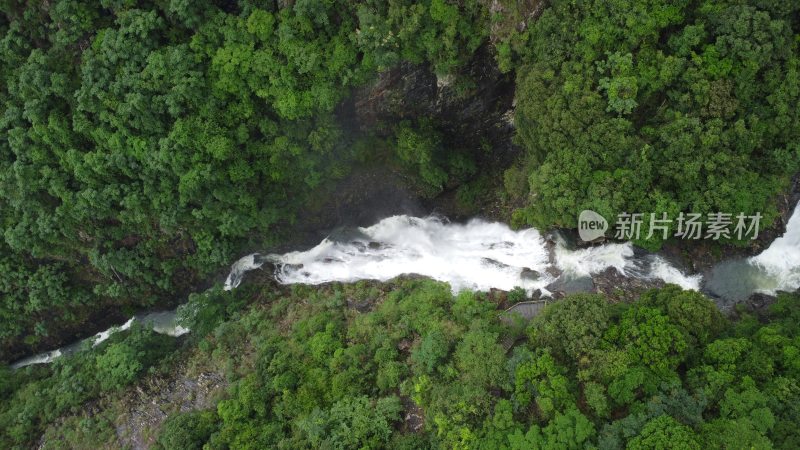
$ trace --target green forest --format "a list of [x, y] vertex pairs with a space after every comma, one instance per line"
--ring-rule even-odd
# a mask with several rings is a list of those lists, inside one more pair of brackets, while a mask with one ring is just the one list
[[[192, 336], [177, 349], [174, 340], [139, 327], [116, 335], [93, 351], [13, 372], [1, 371], [0, 447], [20, 448], [44, 435], [48, 448], [120, 448], [113, 425], [123, 411], [118, 392], [139, 379], [171, 371], [179, 358], [194, 372], [220, 371], [229, 382], [214, 409], [181, 412], [176, 404], [153, 440], [158, 449], [372, 448], [413, 449], [588, 449], [795, 449], [800, 443], [800, 297], [784, 294], [763, 316], [740, 312], [733, 320], [725, 319], [704, 295], [671, 286], [646, 292], [636, 302], [611, 304], [600, 294], [577, 294], [551, 304], [529, 324], [499, 321], [495, 299], [468, 291], [453, 296], [447, 284], [423, 280], [403, 280], [387, 284], [363, 282], [322, 288], [297, 286], [282, 291], [249, 284], [231, 294], [215, 289], [193, 297], [183, 310]], [[413, 401], [424, 416], [424, 430], [414, 430], [404, 419], [404, 406]], [[351, 305], [367, 301], [370, 310], [361, 313]], [[88, 413], [82, 405], [96, 405]]]
[[[578, 212], [589, 208], [608, 218], [627, 211], [763, 214], [762, 228], [775, 231], [781, 226], [779, 201], [800, 169], [800, 3], [784, 0], [275, 0], [46, 0], [0, 0], [0, 448], [119, 448], [117, 420], [124, 415], [122, 395], [186, 366], [187, 373], [222, 372], [225, 381], [210, 409], [172, 412], [151, 437], [156, 449], [322, 448], [791, 449], [800, 447], [800, 310], [798, 294], [782, 294], [769, 312], [740, 309], [727, 318], [704, 295], [669, 286], [619, 304], [597, 294], [578, 294], [553, 303], [533, 322], [504, 323], [495, 297], [468, 291], [453, 295], [446, 284], [420, 280], [290, 288], [255, 282], [231, 293], [220, 290], [220, 276], [241, 254], [291, 241], [300, 216], [312, 216], [335, 196], [335, 186], [356, 172], [389, 167], [425, 201], [455, 201], [462, 209], [521, 227], [575, 229]], [[357, 94], [399, 68], [420, 67], [457, 99], [480, 95], [475, 74], [480, 54], [490, 54], [490, 69], [513, 84], [513, 154], [497, 156], [491, 142], [459, 139], [440, 114], [412, 114], [395, 105], [396, 120], [355, 126], [351, 109]], [[176, 340], [139, 324], [92, 349], [43, 365], [13, 370], [5, 363], [100, 331], [95, 321], [186, 301], [182, 309], [190, 335]], [[417, 407], [425, 426], [410, 430], [405, 415]], [[353, 298], [371, 304], [366, 312], [349, 306]], [[654, 251], [666, 243], [656, 240], [636, 244]], [[750, 240], [721, 244], [745, 249]], [[525, 300], [518, 289], [507, 297]]]

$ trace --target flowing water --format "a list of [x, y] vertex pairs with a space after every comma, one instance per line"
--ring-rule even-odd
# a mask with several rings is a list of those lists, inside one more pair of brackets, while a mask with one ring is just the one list
[[505, 224], [474, 219], [465, 224], [451, 223], [439, 217], [418, 218], [402, 215], [387, 218], [370, 227], [337, 231], [309, 250], [262, 256], [258, 254], [247, 255], [235, 263], [225, 284], [226, 289], [236, 288], [247, 271], [259, 268], [267, 261], [274, 267], [276, 281], [285, 284], [318, 284], [335, 281], [348, 282], [367, 279], [385, 281], [404, 274], [418, 274], [449, 283], [455, 292], [465, 289], [487, 291], [492, 288], [507, 290], [519, 287], [531, 292], [537, 289], [548, 295], [547, 286], [554, 282], [559, 274], [568, 279], [585, 278], [611, 268], [623, 275], [662, 280], [680, 285], [688, 289], [699, 289], [700, 279], [699, 275], [687, 275], [657, 255], [648, 254], [637, 256], [631, 243], [612, 243], [579, 249], [572, 248], [558, 235], [552, 236], [550, 244], [536, 229], [512, 230]]
[[728, 306], [744, 300], [754, 293], [761, 293], [773, 295], [778, 291], [785, 291], [790, 292], [800, 288], [800, 208], [796, 207], [787, 224], [785, 234], [774, 240], [768, 248], [761, 253], [752, 257], [724, 261], [712, 268], [704, 287], [709, 293], [721, 299]]
[[61, 356], [68, 355], [84, 349], [94, 347], [106, 340], [113, 334], [117, 332], [126, 330], [130, 328], [134, 322], [140, 322], [153, 328], [155, 332], [172, 336], [179, 336], [189, 332], [189, 330], [178, 323], [175, 311], [162, 311], [136, 315], [130, 319], [123, 325], [112, 327], [95, 335], [71, 344], [56, 350], [42, 353], [17, 361], [10, 366], [15, 369], [34, 364], [48, 363]]
[[[521, 287], [530, 293], [538, 289], [546, 296], [550, 294], [547, 287], [559, 277], [569, 280], [585, 280], [610, 268], [627, 277], [665, 281], [687, 289], [703, 291], [714, 297], [723, 308], [746, 299], [755, 292], [774, 294], [779, 290], [792, 291], [800, 288], [800, 213], [796, 208], [787, 225], [786, 233], [760, 254], [750, 258], [724, 261], [712, 268], [706, 279], [700, 274], [688, 274], [659, 255], [636, 250], [631, 243], [612, 243], [576, 249], [555, 233], [546, 239], [537, 229], [512, 230], [505, 224], [474, 219], [465, 224], [451, 223], [440, 217], [419, 218], [402, 215], [387, 218], [370, 227], [337, 230], [312, 249], [281, 254], [250, 254], [234, 262], [223, 287], [227, 290], [236, 288], [248, 271], [259, 269], [269, 262], [277, 281], [284, 284], [318, 284], [335, 281], [348, 282], [367, 279], [385, 281], [404, 274], [418, 274], [449, 283], [455, 292], [466, 289], [485, 291], [494, 288], [506, 290]], [[129, 328], [134, 321], [151, 322], [157, 332], [177, 336], [190, 331], [177, 324], [174, 311], [137, 315], [120, 327], [114, 327], [85, 340], [60, 349], [26, 358], [13, 364], [14, 368], [51, 361], [59, 356], [98, 344], [115, 332]]]

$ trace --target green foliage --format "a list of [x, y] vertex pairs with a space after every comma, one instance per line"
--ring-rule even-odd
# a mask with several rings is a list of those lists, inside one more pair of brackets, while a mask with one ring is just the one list
[[248, 296], [248, 287], [244, 286], [236, 292], [224, 291], [219, 284], [204, 292], [190, 294], [188, 301], [178, 308], [178, 317], [182, 326], [192, 331], [194, 335], [204, 336], [210, 333], [238, 310], [242, 308]]
[[417, 368], [417, 372], [431, 374], [439, 365], [450, 352], [450, 344], [446, 335], [441, 330], [432, 330], [423, 337], [418, 348], [412, 354], [411, 359]]
[[329, 411], [314, 411], [308, 418], [299, 424], [299, 428], [306, 433], [309, 443], [315, 447], [343, 449], [348, 448], [361, 448], [368, 449], [385, 447], [392, 433], [392, 423], [397, 420], [402, 409], [398, 397], [381, 398], [376, 401], [371, 401], [368, 397], [362, 396], [340, 401], [334, 404]]
[[134, 322], [128, 335], [124, 341], [110, 343], [101, 354], [97, 355], [95, 364], [96, 370], [95, 375], [103, 390], [114, 390], [129, 384], [139, 377], [145, 369], [152, 366], [162, 357], [174, 348], [174, 339], [169, 336], [159, 334]]
[[[259, 295], [272, 301], [251, 303], [246, 310], [237, 298], [255, 295], [252, 287], [234, 295], [214, 289], [192, 300], [193, 308], [208, 308], [223, 318], [217, 320], [195, 313], [191, 322], [208, 330], [185, 343], [198, 346], [186, 363], [227, 375], [230, 385], [212, 410], [175, 413], [160, 427], [155, 438], [158, 448], [337, 448], [604, 449], [793, 448], [800, 439], [796, 427], [800, 386], [793, 348], [798, 347], [797, 295], [783, 294], [761, 323], [745, 315], [733, 323], [719, 316], [706, 297], [671, 286], [647, 292], [631, 304], [612, 304], [599, 295], [578, 294], [552, 303], [528, 328], [529, 341], [519, 341], [509, 353], [500, 344], [515, 331], [502, 323], [494, 305], [483, 295], [467, 292], [453, 295], [448, 284], [412, 278], [381, 284], [303, 286]], [[50, 366], [35, 366], [16, 371], [0, 369], [0, 444], [4, 448], [24, 448], [44, 433], [48, 444], [90, 442], [93, 447], [118, 446], [113, 430], [118, 404], [90, 417], [81, 412], [86, 402], [99, 396], [122, 398], [119, 391], [154, 370], [174, 348], [173, 339], [136, 326], [95, 348], [59, 359]], [[361, 312], [349, 307], [343, 299], [373, 299], [371, 310]], [[219, 309], [207, 300], [230, 297], [231, 309]]]
[[190, 450], [201, 450], [203, 446], [210, 438], [217, 428], [217, 415], [212, 411], [195, 411], [193, 412], [181, 413], [170, 415], [162, 426], [158, 434], [156, 448], [159, 449]]
[[592, 350], [597, 348], [609, 324], [609, 310], [604, 297], [596, 294], [576, 294], [568, 297], [561, 301], [551, 305], [533, 321], [529, 329], [530, 338], [532, 343], [551, 348], [554, 354], [565, 360], [576, 361], [589, 354]]
[[98, 357], [97, 362], [97, 367], [98, 373], [102, 381], [101, 385], [103, 389], [110, 390], [127, 384], [131, 381], [136, 378], [143, 368], [142, 364], [139, 360], [139, 356], [135, 350], [130, 345], [119, 343], [110, 345], [105, 353]]
[[662, 415], [646, 424], [638, 436], [634, 437], [629, 443], [627, 448], [632, 450], [657, 449], [701, 450], [701, 447], [694, 432], [688, 427], [678, 422], [673, 418], [667, 415]]
[[[0, 357], [73, 332], [99, 310], [148, 306], [189, 291], [247, 247], [275, 242], [318, 191], [360, 162], [399, 164], [425, 197], [453, 189], [458, 208], [470, 212], [500, 177], [480, 171], [471, 155], [449, 144], [440, 122], [404, 114], [401, 122], [358, 131], [348, 116], [351, 92], [405, 61], [426, 66], [458, 96], [479, 85], [463, 76], [477, 49], [491, 37], [502, 72], [517, 71], [515, 127], [524, 152], [502, 176], [516, 224], [574, 227], [577, 211], [590, 208], [609, 218], [622, 211], [763, 213], [762, 227], [775, 222], [777, 194], [800, 167], [798, 5], [777, 1], [610, 1], [488, 2], [439, 0], [240, 2], [170, 0], [157, 2], [52, 0], [47, 2], [5, 1], [0, 19]], [[762, 322], [746, 315], [731, 325], [702, 294], [671, 286], [645, 293], [635, 304], [610, 305], [601, 295], [580, 294], [551, 305], [527, 327], [527, 340], [514, 341], [520, 330], [504, 325], [487, 297], [466, 291], [454, 297], [447, 284], [408, 279], [385, 287], [335, 285], [267, 294], [254, 289], [231, 295], [216, 288], [193, 296], [181, 310], [182, 322], [193, 330], [191, 362], [215, 365], [231, 384], [214, 410], [170, 415], [155, 440], [163, 448], [785, 448], [800, 447], [800, 309], [797, 295], [782, 295]], [[111, 413], [78, 415], [91, 400], [113, 398], [158, 367], [175, 349], [175, 340], [135, 325], [98, 346], [48, 364], [14, 371], [0, 365], [0, 448], [43, 446], [117, 447]], [[346, 307], [351, 298], [372, 300], [373, 310], [361, 313]]]
[[38, 262], [22, 253], [13, 251], [0, 241], [0, 309], [0, 347], [20, 340], [29, 343], [36, 343], [42, 338], [48, 336], [53, 328], [51, 315], [56, 314], [69, 319], [75, 316], [74, 311], [89, 304], [92, 296], [90, 291], [74, 281], [76, 266], [56, 261]]
[[[106, 391], [112, 394], [140, 378], [144, 373], [158, 364], [175, 349], [175, 340], [171, 337], [158, 334], [135, 323], [129, 331], [115, 333], [105, 342], [93, 349], [84, 349], [72, 355], [59, 358], [47, 366], [31, 366], [0, 376], [0, 391], [4, 396], [0, 410], [0, 448], [23, 448], [39, 438], [47, 425], [52, 423], [62, 415], [83, 411], [86, 402], [101, 396]], [[86, 446], [90, 440], [108, 439], [114, 435], [108, 417], [97, 417], [71, 421], [74, 428], [65, 425], [59, 428], [64, 435], [58, 435], [57, 430], [48, 430], [54, 439], [62, 439], [80, 446]]]
[[116, 445], [116, 432], [111, 414], [105, 412], [90, 417], [80, 416], [71, 416], [66, 418], [56, 426], [49, 426], [43, 435], [41, 448], [45, 450], [71, 448], [100, 448], [106, 445]]
[[448, 179], [448, 174], [441, 166], [440, 158], [441, 152], [441, 136], [433, 127], [430, 121], [423, 121], [416, 130], [408, 120], [400, 123], [398, 127], [396, 147], [398, 156], [403, 163], [417, 171], [422, 180], [430, 186], [434, 193], [440, 193]]
[[450, 74], [468, 62], [469, 58], [486, 38], [487, 32], [485, 25], [487, 13], [483, 4], [479, 2], [452, 2], [445, 0], [426, 0], [419, 2], [401, 0], [379, 1], [369, 0], [357, 6], [358, 25], [357, 42], [364, 55], [365, 61], [381, 70], [388, 68], [402, 60], [414, 62], [430, 61], [436, 73], [440, 75]]
[[504, 360], [502, 347], [498, 342], [498, 335], [482, 327], [473, 327], [463, 335], [454, 352], [455, 366], [461, 373], [461, 377], [465, 382], [485, 388], [504, 386], [505, 382], [503, 375], [503, 366]]
[[[622, 212], [667, 213], [674, 219], [680, 211], [708, 214], [714, 212], [763, 214], [762, 229], [777, 218], [774, 198], [800, 166], [800, 154], [794, 138], [800, 128], [800, 117], [790, 106], [798, 101], [797, 23], [790, 16], [798, 7], [777, 8], [777, 2], [676, 2], [619, 0], [582, 2], [554, 1], [523, 32], [515, 31], [501, 36], [500, 59], [505, 66], [518, 64], [516, 121], [519, 141], [526, 149], [528, 186], [520, 185], [510, 174], [506, 183], [512, 197], [524, 197], [527, 206], [516, 214], [523, 222], [543, 227], [575, 227], [578, 211], [591, 209], [610, 219]], [[661, 239], [647, 243], [656, 248]]]
[[592, 423], [576, 409], [572, 408], [563, 414], [559, 413], [544, 429], [534, 424], [524, 436], [520, 431], [509, 437], [510, 448], [517, 449], [534, 448], [579, 450], [577, 449], [591, 448], [590, 442], [594, 439], [595, 431]]
[[551, 355], [546, 352], [541, 352], [535, 355], [531, 354], [527, 356], [529, 360], [518, 363], [514, 370], [514, 405], [519, 409], [527, 408], [534, 399], [539, 415], [545, 419], [552, 419], [556, 411], [563, 411], [567, 405], [575, 403], [565, 370], [558, 365]]
[[670, 373], [685, 359], [687, 344], [677, 327], [670, 322], [669, 318], [663, 315], [657, 310], [645, 306], [635, 305], [626, 311], [621, 318], [619, 324], [610, 328], [606, 335], [606, 339], [616, 343], [625, 350], [630, 361], [635, 364], [644, 366], [657, 373]]
[[[0, 144], [0, 295], [0, 348], [22, 344], [34, 346], [50, 333], [71, 333], [96, 309], [150, 305], [188, 291], [248, 246], [273, 243], [321, 184], [342, 177], [356, 161], [349, 134], [345, 134], [336, 111], [354, 88], [375, 78], [378, 73], [404, 61], [430, 64], [442, 75], [460, 71], [486, 37], [484, 7], [475, 1], [458, 4], [443, 0], [378, 2], [300, 1], [284, 5], [176, 0], [140, 3], [124, 1], [84, 3], [68, 0], [43, 3], [9, 3], [0, 13], [0, 133], [5, 137]], [[440, 190], [451, 174], [457, 177], [475, 170], [468, 158], [444, 154], [435, 133], [426, 124], [418, 132], [401, 132], [400, 159], [411, 166], [433, 190]]]

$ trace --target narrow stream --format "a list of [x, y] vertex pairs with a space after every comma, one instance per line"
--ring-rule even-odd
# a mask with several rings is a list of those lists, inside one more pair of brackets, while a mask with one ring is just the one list
[[126, 330], [130, 328], [134, 322], [140, 322], [144, 324], [149, 324], [155, 332], [177, 337], [190, 331], [182, 326], [177, 322], [176, 311], [162, 311], [136, 315], [128, 320], [125, 324], [118, 326], [112, 327], [95, 335], [52, 351], [45, 352], [22, 359], [11, 364], [11, 368], [16, 369], [34, 364], [38, 364], [49, 363], [58, 357], [71, 354], [81, 350], [90, 348], [98, 345], [109, 338], [114, 333]]

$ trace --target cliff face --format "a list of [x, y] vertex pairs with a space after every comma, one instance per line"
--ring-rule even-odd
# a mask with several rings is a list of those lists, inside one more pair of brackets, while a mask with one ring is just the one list
[[435, 75], [427, 65], [404, 64], [381, 74], [375, 82], [355, 91], [351, 101], [350, 110], [353, 122], [361, 131], [380, 129], [387, 124], [392, 124], [404, 119], [427, 117], [432, 119], [445, 136], [447, 147], [477, 150], [482, 146], [489, 148], [492, 158], [485, 159], [507, 161], [517, 153], [512, 143], [513, 131], [514, 80], [512, 74], [502, 74], [497, 67], [492, 46], [486, 44], [478, 50], [466, 68], [459, 75], [442, 77]]
[[[355, 134], [372, 134], [382, 138], [391, 138], [395, 125], [404, 120], [430, 119], [442, 135], [445, 148], [466, 152], [472, 157], [478, 169], [476, 176], [488, 175], [498, 184], [502, 182], [502, 173], [517, 157], [520, 149], [513, 144], [514, 129], [513, 118], [515, 84], [512, 74], [502, 74], [497, 66], [492, 46], [488, 44], [478, 50], [468, 65], [456, 76], [438, 77], [428, 65], [404, 63], [379, 75], [375, 81], [356, 90], [336, 111], [346, 129]], [[407, 174], [393, 166], [379, 163], [354, 168], [346, 178], [324, 189], [315, 203], [301, 213], [297, 225], [309, 241], [337, 226], [348, 225], [369, 225], [384, 217], [396, 214], [410, 214], [421, 215], [437, 212], [458, 220], [467, 216], [456, 207], [455, 190], [459, 185], [451, 185], [434, 198], [428, 198], [417, 189]], [[496, 216], [489, 208], [481, 208], [481, 215]]]

